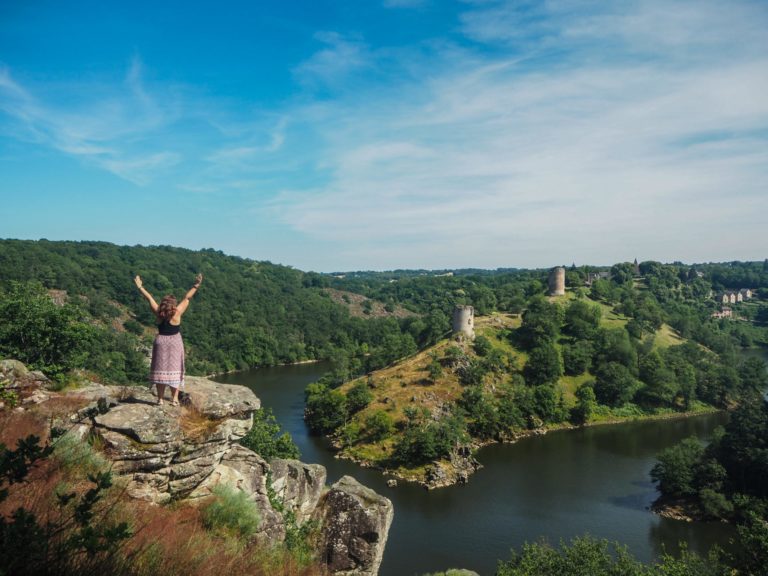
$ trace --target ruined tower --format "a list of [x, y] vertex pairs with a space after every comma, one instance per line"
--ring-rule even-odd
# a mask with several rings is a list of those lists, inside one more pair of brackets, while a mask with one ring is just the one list
[[548, 281], [549, 296], [561, 296], [565, 294], [565, 268], [561, 267], [554, 267], [550, 273]]
[[453, 313], [452, 326], [454, 334], [462, 333], [469, 338], [474, 338], [474, 310], [472, 306], [460, 305], [455, 306]]

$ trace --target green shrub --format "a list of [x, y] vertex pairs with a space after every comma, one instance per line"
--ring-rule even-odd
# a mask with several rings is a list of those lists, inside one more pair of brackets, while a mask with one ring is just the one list
[[300, 455], [299, 450], [289, 433], [285, 432], [281, 433], [281, 429], [271, 409], [266, 407], [254, 412], [252, 427], [240, 442], [244, 446], [252, 450], [268, 461], [277, 458], [287, 458], [298, 459]]
[[394, 422], [391, 416], [382, 410], [378, 410], [370, 415], [365, 419], [365, 428], [371, 440], [375, 441], [383, 439], [387, 437], [392, 433], [394, 426]]
[[214, 498], [202, 511], [202, 516], [205, 527], [212, 531], [219, 532], [247, 539], [253, 536], [257, 531], [260, 523], [260, 519], [255, 505], [248, 497], [246, 493], [224, 485], [219, 485], [213, 489]]
[[57, 438], [53, 445], [53, 457], [58, 460], [66, 470], [71, 470], [76, 469], [91, 474], [106, 470], [110, 467], [106, 459], [99, 451], [94, 448], [92, 443], [98, 441], [94, 438], [82, 439], [72, 432], [68, 432]]
[[367, 383], [363, 381], [359, 381], [348, 391], [346, 398], [347, 407], [350, 415], [358, 412], [367, 406], [372, 401], [373, 396]]

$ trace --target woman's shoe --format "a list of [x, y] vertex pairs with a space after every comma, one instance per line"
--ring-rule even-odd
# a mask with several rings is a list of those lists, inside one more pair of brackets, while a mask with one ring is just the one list
[[180, 405], [178, 400], [172, 400], [171, 403], [172, 406], [174, 406], [178, 407]]

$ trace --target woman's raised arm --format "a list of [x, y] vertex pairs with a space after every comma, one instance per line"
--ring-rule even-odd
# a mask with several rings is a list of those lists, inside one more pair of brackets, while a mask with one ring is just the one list
[[151, 308], [154, 313], [156, 313], [158, 309], [158, 305], [152, 296], [143, 286], [142, 280], [139, 275], [135, 275], [134, 281], [136, 285], [142, 294], [149, 303]]
[[184, 298], [177, 308], [177, 313], [180, 315], [184, 313], [188, 307], [190, 300], [196, 293], [203, 279], [203, 275], [200, 273], [197, 274], [195, 283], [186, 294]]

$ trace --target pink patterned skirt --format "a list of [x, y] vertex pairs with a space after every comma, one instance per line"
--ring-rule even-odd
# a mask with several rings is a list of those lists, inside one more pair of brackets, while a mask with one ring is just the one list
[[150, 372], [150, 383], [155, 384], [163, 384], [175, 388], [184, 387], [185, 363], [185, 351], [181, 333], [173, 335], [157, 335], [154, 341]]

